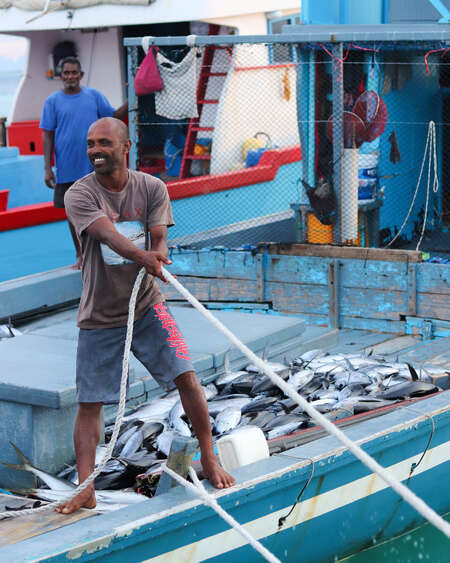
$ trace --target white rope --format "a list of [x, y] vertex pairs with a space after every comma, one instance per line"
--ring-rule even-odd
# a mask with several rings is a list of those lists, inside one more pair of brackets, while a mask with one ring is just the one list
[[95, 479], [101, 472], [111, 457], [119, 433], [123, 418], [126, 402], [126, 392], [128, 376], [128, 369], [132, 339], [136, 300], [139, 289], [145, 274], [145, 269], [141, 268], [135, 281], [129, 303], [129, 311], [127, 324], [127, 328], [122, 366], [122, 371], [118, 412], [110, 442], [109, 442], [101, 462], [89, 477], [63, 500], [47, 504], [41, 507], [33, 509], [26, 509], [19, 511], [10, 511], [0, 513], [0, 518], [13, 518], [21, 516], [55, 509], [70, 501], [85, 490]]
[[223, 509], [217, 502], [215, 498], [206, 491], [202, 483], [199, 481], [195, 471], [190, 467], [189, 473], [194, 483], [194, 485], [183, 478], [164, 464], [162, 469], [182, 485], [196, 494], [208, 505], [234, 529], [243, 536], [246, 541], [266, 560], [273, 563], [280, 563], [280, 560], [277, 558], [257, 540], [247, 532], [247, 530]]
[[[425, 232], [428, 212], [428, 208], [430, 188], [431, 164], [433, 159], [434, 172], [433, 187], [433, 193], [437, 193], [439, 186], [439, 182], [437, 174], [438, 169], [437, 166], [437, 157], [436, 134], [435, 122], [430, 121], [424, 156], [424, 160], [427, 153], [428, 145], [430, 150], [429, 154], [428, 169], [427, 183], [426, 200], [421, 235], [416, 247], [416, 250], [418, 250], [423, 238]], [[423, 167], [423, 162], [419, 180], [420, 183]]]
[[412, 212], [421, 182], [422, 176], [428, 150], [430, 146], [430, 152], [428, 170], [428, 178], [426, 198], [426, 205], [424, 215], [424, 219], [421, 236], [416, 248], [418, 250], [423, 238], [425, 230], [428, 207], [430, 181], [431, 165], [432, 157], [434, 162], [434, 169], [433, 192], [437, 193], [439, 187], [439, 183], [437, 175], [437, 161], [436, 138], [436, 130], [434, 121], [430, 121], [429, 124], [425, 148], [420, 172], [413, 197], [407, 215], [402, 224], [399, 230], [393, 238], [384, 248], [388, 248], [399, 236], [403, 230]]
[[414, 508], [427, 520], [450, 538], [450, 524], [398, 480], [393, 477], [379, 464], [370, 456], [354, 443], [338, 428], [319, 412], [280, 377], [263, 361], [214, 316], [172, 275], [164, 268], [162, 268], [163, 275], [187, 300], [240, 350], [288, 396], [303, 408], [308, 414], [341, 442], [359, 459], [391, 487], [407, 502]]

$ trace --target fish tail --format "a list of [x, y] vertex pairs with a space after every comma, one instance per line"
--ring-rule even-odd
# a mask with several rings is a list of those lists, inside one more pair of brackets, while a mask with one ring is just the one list
[[13, 464], [5, 462], [1, 462], [4, 466], [9, 468], [11, 469], [27, 471], [29, 470], [30, 466], [26, 464]]
[[11, 444], [15, 451], [18, 456], [22, 462], [23, 465], [32, 467], [32, 465], [30, 461], [20, 450], [14, 443], [10, 441], [9, 443]]

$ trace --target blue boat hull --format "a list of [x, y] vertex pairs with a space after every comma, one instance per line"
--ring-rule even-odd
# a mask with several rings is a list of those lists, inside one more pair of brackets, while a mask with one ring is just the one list
[[[326, 437], [236, 470], [237, 485], [233, 489], [216, 493], [220, 504], [255, 537], [283, 561], [321, 562], [336, 560], [379, 542], [396, 536], [421, 524], [424, 519], [378, 477], [373, 474], [334, 438]], [[30, 539], [0, 551], [1, 560], [16, 561], [85, 561], [98, 560], [112, 562], [150, 561], [156, 563], [175, 561], [260, 561], [261, 557], [233, 530], [211, 510], [182, 488], [178, 487], [168, 493], [132, 507], [79, 522], [37, 538]], [[450, 510], [450, 391], [446, 391], [349, 428], [345, 433], [435, 510], [443, 515]], [[314, 473], [299, 502], [280, 528], [278, 519], [287, 515], [311, 473], [314, 464]], [[426, 447], [432, 433], [431, 444]]]

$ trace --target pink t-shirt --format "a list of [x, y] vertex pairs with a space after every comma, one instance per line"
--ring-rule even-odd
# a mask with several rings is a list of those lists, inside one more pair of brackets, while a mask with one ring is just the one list
[[[75, 227], [80, 240], [83, 260], [82, 275], [83, 287], [78, 314], [78, 327], [87, 329], [100, 328], [112, 328], [126, 325], [128, 316], [128, 306], [131, 293], [140, 266], [134, 263], [115, 265], [108, 265], [103, 258], [100, 242], [88, 235], [86, 228], [100, 217], [108, 217], [115, 223], [130, 221], [146, 224], [148, 228], [161, 225], [173, 226], [173, 219], [169, 196], [165, 184], [159, 179], [144, 173], [130, 170], [128, 181], [122, 192], [112, 192], [101, 185], [93, 172], [73, 184], [65, 195], [65, 204], [68, 218]], [[139, 318], [153, 305], [164, 300], [158, 286], [151, 275], [147, 275], [142, 283], [137, 300], [135, 318]]]

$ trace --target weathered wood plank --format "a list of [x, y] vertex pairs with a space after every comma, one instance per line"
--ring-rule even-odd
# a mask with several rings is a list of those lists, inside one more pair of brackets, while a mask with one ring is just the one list
[[[75, 522], [99, 514], [92, 510], [82, 509], [71, 515], [65, 515], [57, 513], [51, 510], [22, 516], [19, 518], [8, 519], [0, 521], [0, 547], [17, 543], [31, 537], [36, 536]], [[26, 499], [10, 495], [1, 494], [1, 504], [10, 506], [19, 504], [20, 507]]]
[[[385, 288], [406, 291], [407, 287], [407, 265], [398, 262], [365, 261], [350, 259], [348, 260], [338, 260], [340, 267], [341, 284], [347, 287]], [[269, 256], [266, 271], [266, 281], [281, 281], [288, 282], [326, 285], [328, 281], [328, 265], [332, 259], [322, 257], [276, 256]]]
[[345, 329], [341, 329], [336, 340], [335, 344], [327, 349], [330, 353], [355, 353], [377, 345], [381, 341], [386, 340], [390, 335], [375, 333], [365, 330]]
[[422, 262], [422, 253], [418, 251], [399, 250], [372, 248], [350, 247], [344, 247], [328, 245], [319, 245], [292, 243], [262, 243], [258, 245], [260, 251], [266, 251], [271, 254], [306, 256], [318, 256], [332, 258], [352, 258], [362, 260], [377, 260], [397, 262]]
[[[179, 281], [198, 299], [202, 301], [250, 301], [254, 302], [258, 301], [258, 290], [256, 281], [232, 279], [210, 278], [201, 278], [190, 276], [178, 276]], [[166, 299], [178, 299], [182, 296], [170, 285], [160, 284], [161, 289]]]
[[400, 334], [404, 333], [404, 321], [397, 320], [377, 319], [350, 317], [341, 314], [340, 323], [342, 328], [360, 329], [386, 333], [393, 333]]
[[194, 275], [200, 277], [218, 277], [244, 279], [256, 279], [257, 266], [258, 258], [248, 251], [230, 251], [226, 250], [222, 251], [196, 251], [179, 250], [170, 252], [169, 256], [173, 263], [170, 267], [170, 271], [176, 275]]
[[417, 265], [417, 291], [420, 293], [434, 293], [447, 295], [450, 299], [450, 265], [446, 264], [423, 263]]
[[420, 336], [405, 335], [401, 335], [380, 342], [374, 345], [371, 345], [366, 349], [367, 353], [370, 349], [375, 354], [384, 355], [388, 355], [397, 354], [403, 351], [408, 350], [416, 345], [421, 340]]
[[[405, 293], [396, 291], [363, 289], [356, 290], [352, 288], [340, 287], [339, 315], [343, 315], [362, 318], [388, 319], [399, 320], [401, 315], [406, 313], [407, 305], [405, 301]], [[266, 282], [265, 293], [267, 301], [272, 301], [274, 308], [281, 311], [288, 310], [299, 313], [318, 313], [328, 316], [328, 287], [313, 285], [300, 285], [289, 283], [278, 283]]]
[[420, 317], [433, 318], [448, 321], [450, 320], [450, 296], [442, 294], [422, 293], [417, 293], [417, 303], [416, 316]]
[[446, 337], [433, 340], [429, 340], [420, 342], [411, 350], [403, 354], [399, 355], [399, 361], [406, 361], [419, 364], [432, 361], [433, 359], [442, 357], [442, 355], [447, 355], [450, 349], [450, 337]]

